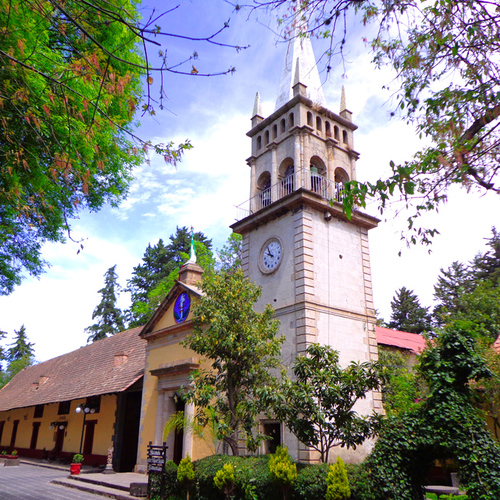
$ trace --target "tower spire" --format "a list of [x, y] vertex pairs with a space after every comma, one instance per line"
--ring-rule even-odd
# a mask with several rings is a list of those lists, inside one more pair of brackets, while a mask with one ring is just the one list
[[340, 114], [341, 113], [347, 109], [346, 104], [345, 88], [343, 84], [342, 86], [341, 93]]
[[254, 105], [252, 117], [258, 116], [262, 117], [262, 109], [259, 92], [257, 92], [256, 95], [254, 103]]
[[275, 111], [288, 102], [293, 96], [293, 86], [299, 83], [303, 84], [306, 88], [306, 94], [309, 99], [322, 106], [326, 106], [326, 103], [312, 47], [311, 41], [307, 33], [308, 29], [307, 24], [300, 12], [299, 2], [297, 4], [295, 18], [293, 22], [293, 27], [288, 44], [277, 97]]

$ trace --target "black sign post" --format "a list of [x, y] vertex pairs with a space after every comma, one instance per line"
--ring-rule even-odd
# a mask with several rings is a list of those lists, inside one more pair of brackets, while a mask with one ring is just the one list
[[165, 473], [166, 453], [167, 447], [165, 442], [161, 445], [153, 445], [150, 440], [147, 450], [148, 474], [148, 500], [159, 493], [160, 498], [163, 499], [165, 492]]

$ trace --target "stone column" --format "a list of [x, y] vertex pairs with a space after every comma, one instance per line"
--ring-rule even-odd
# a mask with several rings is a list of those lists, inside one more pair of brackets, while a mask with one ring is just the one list
[[[188, 453], [192, 457], [193, 440], [192, 429], [184, 429], [183, 442], [183, 459]], [[184, 413], [186, 421], [191, 422], [194, 418], [194, 405], [191, 403], [186, 403]]]
[[272, 202], [276, 202], [279, 196], [278, 191], [278, 183], [279, 181], [278, 177], [277, 154], [277, 149], [275, 144], [270, 146], [271, 152], [271, 198]]

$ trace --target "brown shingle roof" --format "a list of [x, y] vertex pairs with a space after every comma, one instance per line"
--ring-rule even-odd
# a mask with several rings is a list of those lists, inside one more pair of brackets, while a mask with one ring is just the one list
[[120, 333], [66, 354], [27, 368], [18, 373], [0, 392], [0, 411], [48, 403], [72, 400], [97, 395], [121, 392], [128, 388], [142, 376], [144, 371], [146, 341], [139, 337], [142, 327], [138, 327]]

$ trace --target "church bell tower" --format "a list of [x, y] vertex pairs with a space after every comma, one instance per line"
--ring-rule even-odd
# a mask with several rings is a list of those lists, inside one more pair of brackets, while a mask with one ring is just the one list
[[[378, 225], [375, 218], [354, 209], [350, 220], [343, 214], [342, 203], [345, 182], [356, 179], [356, 161], [359, 156], [354, 147], [354, 133], [357, 128], [347, 107], [343, 88], [339, 114], [327, 109], [310, 41], [308, 37], [294, 36], [289, 42], [274, 112], [265, 119], [262, 115], [259, 93], [256, 97], [252, 119], [252, 128], [247, 134], [252, 140], [251, 155], [247, 161], [251, 170], [250, 198], [243, 208], [242, 218], [232, 225], [232, 229], [243, 236], [243, 270], [251, 280], [263, 288], [259, 306], [271, 303], [281, 324], [280, 333], [287, 338], [283, 348], [283, 363], [291, 367], [296, 356], [304, 352], [308, 345], [315, 342], [328, 345], [338, 351], [342, 366], [353, 360], [362, 362], [377, 359], [377, 350], [368, 239], [368, 231]], [[282, 428], [280, 441], [287, 445], [292, 456], [301, 461], [315, 460], [315, 454]], [[381, 410], [380, 394], [372, 393], [355, 407], [360, 414], [367, 414]], [[334, 449], [332, 456], [339, 452], [348, 462], [361, 461], [368, 451], [366, 445], [354, 451]]]

